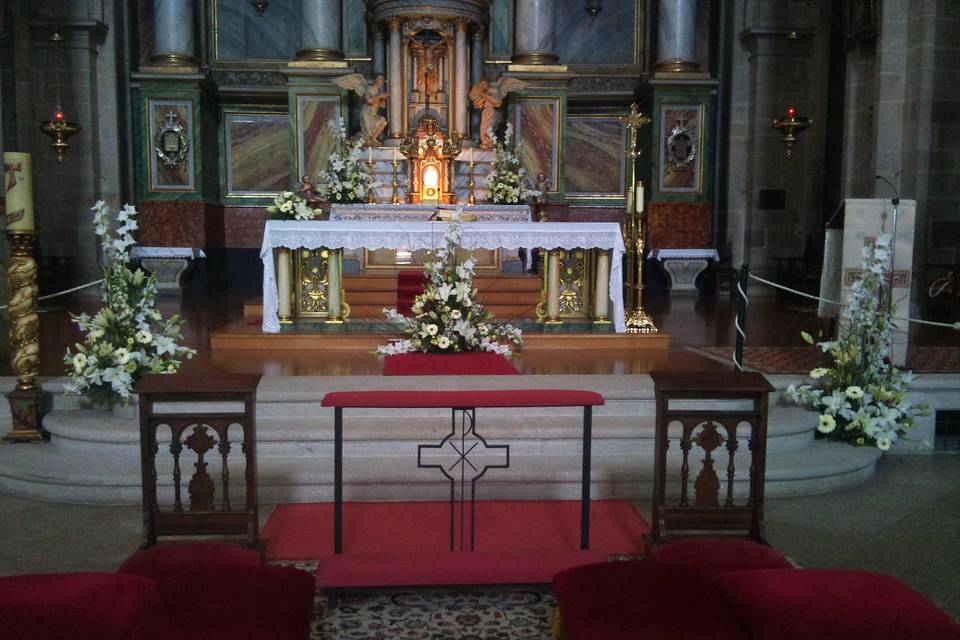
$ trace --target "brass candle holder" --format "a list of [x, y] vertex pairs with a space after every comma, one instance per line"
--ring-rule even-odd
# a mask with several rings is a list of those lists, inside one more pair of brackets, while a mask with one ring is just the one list
[[374, 177], [374, 164], [373, 160], [369, 160], [365, 163], [367, 164], [369, 176], [367, 204], [376, 204], [376, 201], [374, 191], [375, 178]]
[[80, 132], [81, 126], [66, 121], [62, 110], [58, 107], [55, 112], [54, 116], [51, 120], [41, 123], [41, 131], [52, 139], [50, 145], [56, 153], [58, 162], [62, 162], [65, 154], [69, 146], [69, 140], [72, 135]]
[[645, 334], [659, 333], [657, 327], [643, 306], [643, 275], [645, 244], [645, 235], [643, 193], [643, 184], [636, 181], [636, 161], [640, 154], [637, 143], [637, 135], [640, 128], [652, 122], [650, 118], [643, 115], [639, 110], [638, 105], [633, 103], [627, 115], [621, 117], [620, 121], [626, 125], [628, 132], [629, 148], [626, 154], [629, 180], [626, 197], [625, 240], [627, 254], [625, 311], [627, 332]]
[[9, 312], [11, 320], [10, 338], [11, 350], [11, 367], [17, 376], [17, 387], [7, 395], [12, 415], [12, 430], [4, 436], [4, 441], [25, 442], [45, 440], [50, 437], [42, 425], [41, 389], [36, 381], [39, 370], [39, 320], [36, 310], [38, 289], [37, 278], [37, 265], [33, 255], [37, 236], [32, 232], [20, 232], [8, 231], [7, 235], [10, 251], [10, 264], [8, 269], [9, 289]]
[[772, 123], [772, 127], [778, 130], [781, 134], [781, 140], [785, 147], [786, 155], [788, 158], [792, 156], [793, 147], [798, 140], [798, 134], [808, 128], [813, 121], [807, 117], [797, 115], [797, 109], [794, 107], [788, 107], [786, 116], [779, 116], [775, 118]]
[[395, 157], [391, 163], [392, 167], [392, 178], [391, 185], [392, 191], [391, 200], [391, 204], [400, 204], [401, 202], [398, 191], [399, 184], [398, 179], [398, 161]]
[[469, 189], [468, 202], [469, 205], [476, 205], [475, 184], [475, 163], [472, 158], [469, 163], [469, 181], [468, 185]]

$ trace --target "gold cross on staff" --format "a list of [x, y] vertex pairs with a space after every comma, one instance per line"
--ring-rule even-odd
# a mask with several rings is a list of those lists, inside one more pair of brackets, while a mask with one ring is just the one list
[[639, 128], [653, 122], [650, 118], [644, 115], [640, 112], [637, 103], [632, 103], [628, 115], [621, 116], [617, 119], [626, 125], [628, 129], [629, 148], [628, 155], [631, 159], [636, 159], [639, 154], [637, 150], [637, 135]]
[[8, 192], [11, 190], [17, 185], [17, 172], [23, 171], [21, 163], [4, 163], [4, 173], [9, 175], [9, 180], [4, 190]]

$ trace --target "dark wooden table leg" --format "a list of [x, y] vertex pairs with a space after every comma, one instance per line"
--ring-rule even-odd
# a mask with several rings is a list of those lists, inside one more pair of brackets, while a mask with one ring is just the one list
[[590, 532], [590, 508], [591, 474], [592, 426], [592, 406], [584, 406], [582, 456], [582, 482], [581, 505], [581, 550], [589, 550]]
[[334, 414], [334, 554], [342, 554], [342, 502], [343, 498], [342, 491], [342, 451], [343, 447], [342, 408], [336, 407]]

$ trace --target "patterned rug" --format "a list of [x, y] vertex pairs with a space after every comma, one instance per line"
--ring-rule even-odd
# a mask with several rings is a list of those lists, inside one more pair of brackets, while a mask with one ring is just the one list
[[[548, 588], [518, 588], [501, 588], [402, 589], [346, 592], [339, 594], [337, 608], [329, 611], [326, 593], [317, 590], [309, 640], [551, 640], [556, 604]], [[313, 573], [316, 569], [316, 561], [270, 563], [298, 568]]]
[[[766, 373], [777, 374], [806, 373], [820, 365], [819, 354], [814, 348], [807, 346], [798, 347], [744, 347], [744, 366]], [[911, 347], [907, 356], [907, 368], [917, 373], [960, 373], [960, 347]], [[715, 359], [731, 362], [733, 347], [711, 347], [702, 349], [690, 348], [690, 350]]]

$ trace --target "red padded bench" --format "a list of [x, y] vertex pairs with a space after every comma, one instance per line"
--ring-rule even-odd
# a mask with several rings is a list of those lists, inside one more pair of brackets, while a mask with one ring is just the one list
[[329, 393], [324, 396], [321, 406], [334, 408], [334, 554], [342, 554], [343, 490], [343, 410], [350, 408], [376, 408], [399, 409], [440, 408], [451, 409], [454, 417], [457, 411], [474, 411], [479, 408], [583, 407], [581, 503], [581, 534], [580, 549], [589, 549], [590, 488], [592, 428], [592, 408], [604, 404], [604, 398], [598, 393], [589, 391], [546, 389], [540, 390], [409, 391], [350, 391]]

